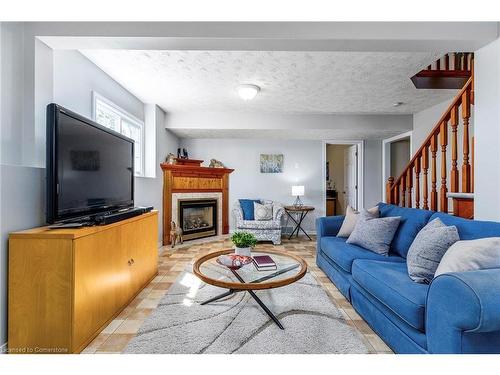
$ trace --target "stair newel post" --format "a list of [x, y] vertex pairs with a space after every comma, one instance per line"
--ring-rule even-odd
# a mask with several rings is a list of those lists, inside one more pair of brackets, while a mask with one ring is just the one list
[[407, 207], [412, 207], [412, 193], [413, 181], [412, 170], [413, 166], [411, 165], [410, 165], [407, 170], [406, 176], [407, 196]]
[[389, 177], [387, 182], [386, 185], [386, 203], [391, 204], [393, 204], [393, 195], [394, 177], [390, 176], [392, 177]]
[[401, 205], [402, 207], [406, 207], [406, 172], [403, 172], [402, 176], [401, 177], [401, 189], [402, 187], [401, 196]]
[[438, 198], [437, 191], [437, 162], [436, 158], [437, 152], [437, 135], [433, 134], [431, 137], [430, 152], [431, 150], [431, 195], [430, 200], [431, 204], [430, 206], [432, 211], [437, 211], [437, 196]]
[[418, 210], [420, 207], [420, 157], [417, 157], [415, 160], [415, 206]]
[[470, 90], [466, 90], [462, 95], [462, 108], [463, 130], [463, 154], [462, 177], [462, 191], [467, 193], [471, 193], [471, 167], [469, 163], [469, 130], [470, 108]]
[[448, 120], [444, 120], [441, 124], [440, 129], [440, 133], [441, 159], [441, 177], [440, 200], [440, 211], [444, 212], [448, 212], [447, 183], [447, 169], [446, 152], [448, 141]]
[[458, 110], [458, 106], [456, 105], [452, 107], [450, 114], [450, 123], [452, 132], [451, 137], [451, 147], [452, 145], [451, 154], [451, 158], [452, 162], [451, 164], [450, 187], [450, 192], [458, 192], [459, 188], [459, 172], [457, 166], [458, 152], [457, 143], [458, 145], [457, 131], [459, 119]]
[[427, 210], [429, 209], [428, 202], [428, 179], [429, 157], [429, 149], [428, 145], [423, 146], [422, 154], [422, 158], [423, 180], [423, 209]]

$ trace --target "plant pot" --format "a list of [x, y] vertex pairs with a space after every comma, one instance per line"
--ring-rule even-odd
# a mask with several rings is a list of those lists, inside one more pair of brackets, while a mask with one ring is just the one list
[[236, 255], [247, 256], [251, 256], [251, 247], [245, 247], [243, 248], [235, 247], [235, 253]]

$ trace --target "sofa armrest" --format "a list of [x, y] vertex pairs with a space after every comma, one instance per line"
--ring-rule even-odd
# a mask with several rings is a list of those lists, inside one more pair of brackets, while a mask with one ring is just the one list
[[235, 216], [237, 228], [242, 222], [243, 220], [243, 213], [241, 207], [237, 206], [238, 207], [234, 207], [232, 211], [234, 218]]
[[[432, 283], [428, 292], [426, 308], [426, 331], [428, 342], [428, 351], [432, 353], [459, 353], [466, 352], [473, 353], [489, 351], [500, 352], [500, 269], [490, 269], [439, 275]], [[492, 335], [498, 338], [492, 340]]]
[[336, 236], [341, 227], [344, 220], [345, 215], [341, 215], [337, 216], [333, 216], [321, 217], [316, 219], [316, 232], [318, 241], [320, 237], [329, 236]]
[[273, 209], [274, 213], [273, 211], [274, 218], [272, 219], [281, 222], [281, 219], [284, 213], [284, 208], [283, 206], [278, 204], [274, 204]]

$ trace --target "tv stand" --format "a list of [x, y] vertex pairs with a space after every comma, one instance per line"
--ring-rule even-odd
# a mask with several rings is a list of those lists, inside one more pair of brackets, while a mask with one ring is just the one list
[[158, 273], [158, 211], [153, 211], [108, 225], [77, 228], [51, 229], [44, 227], [11, 233], [9, 239], [8, 328], [8, 345], [10, 353], [77, 353], [83, 350], [133, 299]]

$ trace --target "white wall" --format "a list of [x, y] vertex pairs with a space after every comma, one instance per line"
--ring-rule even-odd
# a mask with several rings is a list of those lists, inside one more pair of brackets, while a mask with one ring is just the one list
[[[235, 200], [242, 198], [256, 198], [276, 200], [284, 204], [292, 204], [294, 199], [291, 195], [291, 186], [295, 184], [303, 184], [305, 188], [304, 204], [313, 205], [316, 209], [303, 226], [309, 230], [314, 230], [314, 218], [325, 215], [323, 184], [324, 163], [323, 156], [323, 141], [317, 141], [246, 139], [181, 139], [181, 147], [187, 147], [191, 158], [203, 159], [206, 163], [212, 158], [220, 160], [228, 167], [236, 169], [230, 176], [230, 209]], [[364, 195], [365, 207], [372, 207], [381, 200], [381, 140], [365, 141], [364, 180]], [[284, 174], [260, 174], [259, 159], [261, 153], [275, 153], [284, 155]], [[234, 230], [234, 219], [231, 217], [230, 226]]]
[[409, 161], [410, 157], [410, 139], [404, 139], [394, 142], [390, 143], [390, 153], [391, 169], [390, 176], [399, 176]]
[[[316, 210], [307, 217], [304, 227], [310, 230], [314, 230], [314, 217], [325, 215], [325, 207], [323, 207], [323, 182], [322, 141], [275, 140], [221, 139], [181, 139], [181, 146], [188, 149], [190, 157], [204, 160], [207, 165], [211, 158], [219, 159], [229, 168], [233, 168], [234, 172], [230, 175], [229, 200], [231, 211], [234, 202], [241, 198], [270, 199], [286, 204], [292, 204], [295, 198], [291, 196], [291, 186], [300, 184], [305, 186], [305, 196], [301, 198], [305, 204], [314, 206]], [[260, 174], [259, 160], [261, 154], [284, 154], [284, 164], [283, 173], [277, 174]], [[230, 223], [230, 228], [234, 230], [234, 219], [231, 214]]]
[[475, 151], [475, 218], [479, 219], [500, 221], [500, 200], [499, 196], [500, 188], [500, 71], [500, 39], [497, 40], [475, 52], [475, 104], [474, 108], [476, 144]]
[[163, 224], [162, 220], [163, 214], [163, 173], [159, 164], [164, 161], [168, 152], [176, 153], [179, 143], [179, 139], [172, 133], [164, 128], [166, 115], [161, 108], [153, 104], [146, 104], [145, 109], [146, 113], [152, 111], [155, 118], [156, 130], [156, 178], [136, 178], [135, 189], [135, 204], [138, 206], [153, 206], [159, 211], [158, 232], [159, 238], [158, 240], [161, 244], [163, 232]]

